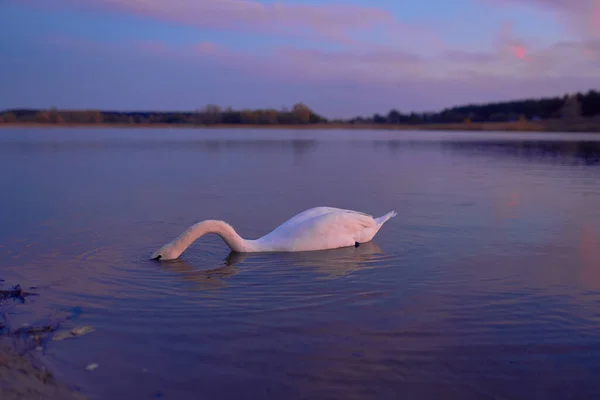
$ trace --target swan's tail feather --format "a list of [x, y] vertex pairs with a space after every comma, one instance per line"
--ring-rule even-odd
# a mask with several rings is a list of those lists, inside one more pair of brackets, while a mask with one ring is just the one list
[[386, 214], [380, 217], [375, 219], [378, 225], [381, 225], [390, 219], [396, 216], [397, 214], [397, 213], [394, 209]]

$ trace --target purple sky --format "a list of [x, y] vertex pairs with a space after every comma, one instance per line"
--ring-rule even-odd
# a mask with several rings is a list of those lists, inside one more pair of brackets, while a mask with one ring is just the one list
[[327, 117], [346, 117], [384, 112], [394, 108], [403, 112], [436, 110], [451, 105], [561, 94], [600, 88], [600, 0], [431, 0], [411, 1], [389, 0], [299, 0], [293, 1], [235, 0], [0, 0], [0, 71], [0, 108], [27, 107], [91, 108], [126, 110], [194, 110], [211, 103], [235, 108], [290, 107], [300, 100]]

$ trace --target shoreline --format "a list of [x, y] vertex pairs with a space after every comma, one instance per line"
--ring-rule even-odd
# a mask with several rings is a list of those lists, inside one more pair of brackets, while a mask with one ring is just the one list
[[[50, 325], [40, 326], [22, 326], [16, 329], [11, 328], [6, 314], [11, 307], [4, 307], [7, 301], [18, 299], [24, 303], [25, 298], [37, 294], [23, 291], [19, 284], [8, 290], [0, 290], [0, 336], [0, 399], [5, 400], [87, 400], [88, 398], [74, 383], [69, 384], [63, 379], [59, 379], [60, 371], [53, 370], [49, 363], [43, 361], [43, 348], [47, 345], [51, 335], [59, 328], [61, 322], [56, 322]], [[0, 278], [0, 284], [4, 281]]]
[[491, 131], [530, 132], [572, 132], [581, 133], [600, 132], [600, 123], [596, 121], [588, 121], [584, 120], [571, 123], [567, 123], [555, 121], [525, 122], [495, 122], [473, 123], [438, 124], [401, 125], [383, 124], [343, 124], [327, 123], [305, 124], [215, 124], [208, 125], [188, 124], [150, 123], [143, 124], [111, 123], [44, 123], [26, 122], [0, 123], [0, 129], [13, 128], [94, 128], [98, 129], [117, 128], [152, 129], [253, 129], [310, 130], [376, 130], [399, 131], [472, 131], [476, 132]]
[[83, 393], [57, 379], [52, 372], [35, 353], [35, 348], [29, 350], [29, 345], [24, 340], [12, 338], [3, 334], [0, 338], [0, 397], [4, 400], [38, 400], [45, 399], [52, 400], [56, 399], [75, 400], [86, 400], [87, 398]]

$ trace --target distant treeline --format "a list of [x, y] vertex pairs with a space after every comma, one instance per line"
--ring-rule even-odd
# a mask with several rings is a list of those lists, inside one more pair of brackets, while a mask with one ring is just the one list
[[349, 120], [350, 123], [387, 124], [445, 124], [452, 123], [477, 122], [481, 123], [488, 122], [537, 121], [544, 120], [600, 116], [600, 92], [592, 90], [584, 94], [578, 93], [561, 97], [519, 100], [484, 104], [480, 105], [472, 104], [445, 109], [436, 113], [417, 113], [403, 114], [396, 110], [391, 110], [386, 115], [376, 114], [368, 118], [359, 117]]
[[1, 114], [3, 122], [10, 123], [21, 122], [25, 123], [72, 124], [169, 124], [192, 125], [239, 124], [255, 124], [290, 125], [323, 123], [327, 121], [302, 103], [298, 103], [290, 110], [284, 110], [266, 109], [237, 111], [230, 108], [223, 109], [215, 105], [209, 105], [200, 110], [189, 112], [160, 112], [156, 111], [144, 112], [131, 112], [86, 110], [60, 110], [53, 108], [48, 110], [26, 109], [18, 109], [6, 110]]
[[131, 112], [86, 110], [30, 109], [11, 109], [0, 113], [0, 122], [9, 123], [78, 124], [129, 124], [133, 125], [162, 124], [187, 125], [297, 125], [320, 124], [343, 124], [360, 125], [364, 124], [407, 125], [503, 122], [522, 121], [569, 120], [600, 116], [600, 92], [592, 90], [584, 94], [580, 93], [559, 97], [521, 100], [475, 105], [465, 105], [428, 113], [403, 113], [394, 109], [385, 114], [377, 114], [367, 117], [357, 117], [345, 120], [328, 120], [316, 113], [303, 103], [296, 104], [290, 109], [277, 110], [273, 109], [243, 110], [223, 109], [215, 105], [209, 105], [199, 110], [188, 112]]

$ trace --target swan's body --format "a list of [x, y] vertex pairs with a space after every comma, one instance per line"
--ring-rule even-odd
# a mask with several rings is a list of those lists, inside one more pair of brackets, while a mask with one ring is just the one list
[[219, 235], [234, 252], [245, 253], [268, 252], [293, 252], [322, 250], [353, 246], [371, 241], [384, 223], [391, 218], [397, 215], [393, 210], [378, 218], [360, 212], [330, 207], [316, 207], [297, 214], [261, 238], [253, 240], [244, 239], [228, 224], [222, 221], [214, 220], [207, 220], [194, 224], [174, 240], [153, 253], [152, 259], [172, 260], [178, 258], [192, 243], [205, 234], [213, 233]]

